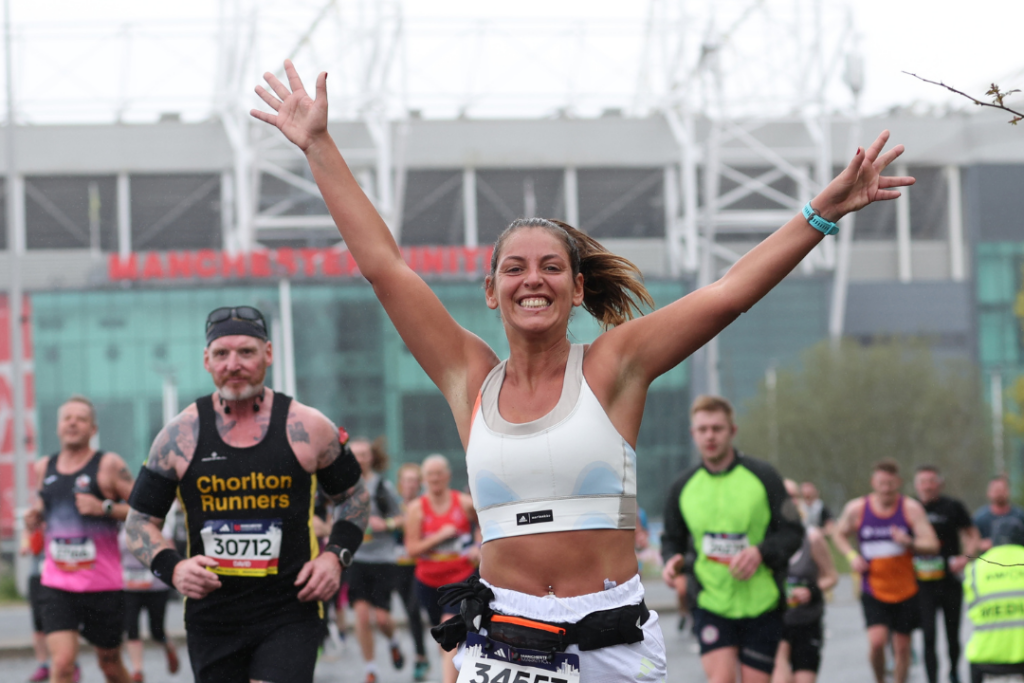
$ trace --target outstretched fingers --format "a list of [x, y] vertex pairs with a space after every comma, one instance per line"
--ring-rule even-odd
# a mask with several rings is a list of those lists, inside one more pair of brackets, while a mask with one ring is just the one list
[[264, 75], [264, 79], [270, 86], [281, 101], [287, 99], [291, 92], [272, 72], [266, 72]]
[[279, 111], [282, 104], [280, 100], [269, 93], [266, 89], [259, 85], [256, 85], [255, 91], [259, 97], [275, 111]]
[[292, 92], [304, 92], [304, 87], [300, 77], [291, 60], [286, 59], [284, 63], [285, 72]]
[[895, 187], [904, 187], [912, 185], [917, 181], [913, 176], [880, 176], [878, 185], [880, 189]]
[[883, 130], [872, 144], [868, 148], [866, 151], [866, 158], [873, 163], [878, 157], [884, 147], [890, 136], [889, 130]]

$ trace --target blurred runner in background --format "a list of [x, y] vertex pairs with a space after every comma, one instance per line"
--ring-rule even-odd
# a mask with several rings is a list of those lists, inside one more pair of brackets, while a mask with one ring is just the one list
[[924, 664], [929, 683], [938, 683], [937, 631], [936, 622], [937, 611], [942, 610], [949, 659], [949, 683], [959, 683], [958, 666], [961, 651], [959, 638], [963, 596], [962, 573], [968, 561], [967, 555], [975, 555], [980, 539], [977, 531], [964, 505], [958, 500], [942, 495], [944, 480], [936, 466], [922, 465], [915, 470], [914, 487], [918, 499], [922, 504], [940, 542], [939, 553], [915, 555], [914, 562], [918, 580], [924, 648]]

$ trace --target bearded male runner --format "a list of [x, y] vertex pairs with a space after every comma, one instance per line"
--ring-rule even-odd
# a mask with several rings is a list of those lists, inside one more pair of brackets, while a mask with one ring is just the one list
[[[199, 399], [166, 425], [157, 437], [131, 497], [126, 529], [130, 549], [158, 577], [186, 596], [185, 616], [189, 656], [198, 683], [310, 683], [323, 633], [322, 603], [338, 590], [341, 573], [361, 541], [368, 519], [369, 497], [360, 482], [360, 468], [346, 444], [347, 435], [316, 410], [263, 386], [266, 372], [273, 359], [264, 316], [253, 307], [216, 308], [207, 318], [204, 364], [218, 390]], [[312, 522], [314, 493], [318, 486], [339, 505], [325, 552], [320, 553]], [[162, 521], [175, 497], [180, 500], [188, 525], [188, 558], [183, 558], [161, 534]]]

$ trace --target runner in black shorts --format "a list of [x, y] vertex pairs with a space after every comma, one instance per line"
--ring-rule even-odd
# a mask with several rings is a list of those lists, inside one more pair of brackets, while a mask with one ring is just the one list
[[692, 573], [698, 589], [693, 625], [701, 646], [701, 663], [709, 681], [734, 681], [739, 674], [745, 683], [767, 683], [773, 671], [782, 629], [782, 616], [785, 605], [783, 586], [790, 557], [799, 549], [804, 533], [796, 506], [787, 494], [780, 476], [770, 465], [745, 456], [732, 446], [736, 431], [731, 404], [724, 397], [699, 396], [691, 408], [691, 432], [701, 457], [701, 463], [684, 474], [671, 486], [666, 502], [662, 552], [665, 562], [663, 577], [671, 586], [685, 553], [692, 547], [697, 554]]
[[113, 683], [128, 683], [129, 677], [120, 655], [123, 621], [121, 560], [117, 542], [118, 523], [127, 515], [128, 504], [120, 502], [129, 496], [134, 479], [123, 460], [116, 454], [91, 449], [90, 440], [98, 431], [93, 404], [83, 396], [73, 396], [59, 409], [57, 431], [62, 450], [35, 463], [36, 479], [39, 483], [38, 500], [25, 517], [26, 528], [31, 532], [41, 527], [44, 521], [45, 557], [38, 593], [42, 625], [51, 659], [51, 682], [69, 683], [74, 679], [80, 635], [95, 646], [99, 665], [107, 680]]
[[[836, 585], [838, 577], [825, 536], [818, 527], [808, 526], [804, 540], [800, 548], [790, 560], [786, 583], [787, 609], [784, 617], [782, 638], [776, 659], [773, 680], [777, 683], [815, 683], [820, 666], [823, 641], [824, 593]], [[788, 479], [784, 481], [787, 492], [796, 504], [799, 500], [800, 489], [795, 481]]]
[[[132, 495], [126, 530], [128, 547], [160, 579], [186, 596], [186, 622], [190, 660], [197, 683], [247, 683], [253, 679], [278, 683], [310, 683], [323, 633], [322, 601], [337, 592], [341, 571], [361, 541], [368, 510], [368, 496], [359, 481], [359, 468], [346, 444], [348, 437], [320, 413], [262, 385], [273, 355], [264, 318], [255, 308], [241, 306], [214, 310], [208, 318], [204, 363], [218, 391], [198, 399], [164, 427], [156, 439]], [[316, 485], [341, 505], [325, 551], [321, 554], [312, 526], [313, 491]], [[189, 558], [182, 558], [160, 531], [174, 497], [180, 498], [188, 524]]]
[[953, 683], [959, 682], [958, 665], [961, 650], [959, 637], [963, 597], [962, 574], [970, 555], [974, 555], [980, 541], [979, 533], [963, 503], [942, 494], [943, 478], [934, 465], [921, 465], [916, 470], [914, 480], [915, 491], [926, 512], [940, 542], [940, 553], [914, 556], [919, 588], [918, 595], [924, 644], [924, 662], [928, 683], [938, 683], [937, 635], [936, 620], [938, 610], [942, 610], [949, 662], [949, 680]]

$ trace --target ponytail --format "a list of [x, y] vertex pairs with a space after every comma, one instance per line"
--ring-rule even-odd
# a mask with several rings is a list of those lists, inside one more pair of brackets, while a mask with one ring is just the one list
[[655, 303], [644, 285], [642, 274], [637, 266], [627, 259], [610, 252], [596, 240], [579, 230], [559, 220], [533, 218], [515, 220], [498, 238], [491, 258], [491, 276], [495, 275], [500, 250], [511, 233], [522, 228], [536, 227], [545, 229], [559, 237], [565, 245], [569, 254], [573, 275], [582, 274], [584, 279], [584, 292], [583, 307], [607, 330], [643, 313], [642, 306], [653, 308]]

